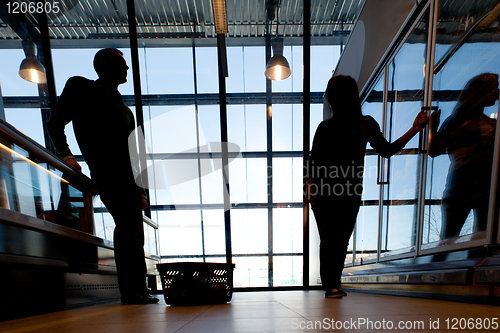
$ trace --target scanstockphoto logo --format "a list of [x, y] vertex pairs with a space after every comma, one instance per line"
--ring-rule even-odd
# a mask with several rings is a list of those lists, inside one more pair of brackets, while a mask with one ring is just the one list
[[[208, 183], [216, 178], [221, 186], [220, 178], [212, 177], [215, 172], [224, 168], [227, 176], [227, 166], [223, 166], [222, 153], [227, 151], [229, 163], [241, 156], [240, 148], [237, 144], [208, 141], [204, 134], [202, 121], [200, 123], [197, 139], [193, 123], [195, 111], [195, 106], [186, 106], [172, 111], [166, 112], [146, 122], [131, 133], [128, 140], [130, 161], [137, 185], [143, 188], [163, 190], [162, 195], [168, 196], [173, 203], [182, 203], [187, 187], [195, 185], [191, 182], [205, 177]], [[161, 151], [169, 151], [169, 153], [161, 154], [155, 154], [153, 159], [151, 145], [146, 142], [143, 128], [147, 130], [151, 129], [154, 136], [152, 141], [161, 146]], [[138, 156], [138, 145], [146, 148], [146, 156]], [[228, 178], [223, 176], [223, 190], [227, 192]], [[146, 164], [140, 163], [141, 159], [148, 162]]]

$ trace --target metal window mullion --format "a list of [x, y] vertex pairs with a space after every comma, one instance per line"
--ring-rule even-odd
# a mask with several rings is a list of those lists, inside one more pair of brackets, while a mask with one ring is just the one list
[[[428, 44], [427, 49], [426, 60], [424, 96], [424, 106], [431, 106], [432, 104], [433, 81], [435, 56], [435, 48], [437, 29], [437, 23], [439, 11], [439, 0], [430, 0], [429, 13], [429, 33], [427, 44]], [[417, 240], [415, 256], [420, 256], [423, 234], [423, 228], [425, 212], [425, 198], [427, 178], [428, 154], [427, 153], [418, 155], [421, 156], [420, 189], [418, 194], [417, 215]], [[421, 143], [420, 146], [427, 148], [429, 131], [427, 126], [419, 139]], [[428, 9], [423, 9], [424, 13]]]
[[[272, 166], [273, 168], [272, 143], [272, 81], [266, 78], [266, 131], [267, 149], [266, 153], [267, 167], [267, 191], [268, 231], [268, 287], [273, 287], [273, 269], [274, 268], [273, 261], [273, 173]], [[266, 65], [271, 58], [271, 35], [267, 33], [266, 38], [265, 54]]]
[[[311, 69], [310, 65], [311, 27], [311, 0], [303, 0], [303, 74], [303, 147], [303, 186], [305, 186], [309, 154], [310, 140], [310, 77]], [[304, 196], [303, 203], [303, 286], [305, 289], [309, 289], [309, 271], [310, 265], [309, 258], [310, 252], [309, 248], [310, 244], [309, 239], [309, 205]]]
[[[197, 87], [197, 80], [196, 59], [196, 55], [194, 39], [192, 41], [193, 69], [193, 73], [195, 101], [195, 124], [196, 130], [197, 152], [198, 174], [199, 196], [200, 201], [200, 205], [203, 205], [202, 186], [202, 179], [201, 165], [200, 142], [199, 114], [199, 109], [197, 101], [197, 96], [198, 92]], [[205, 255], [205, 245], [204, 222], [203, 209], [200, 208], [200, 220], [201, 234], [202, 248], [203, 262], [207, 261], [206, 260]]]
[[[380, 262], [380, 257], [382, 245], [383, 221], [383, 213], [384, 207], [383, 203], [384, 199], [384, 184], [379, 185], [379, 210], [378, 229], [377, 262]], [[383, 85], [383, 91], [382, 114], [383, 123], [382, 126], [382, 132], [385, 138], [386, 134], [387, 113], [388, 91], [388, 75], [389, 71], [388, 68], [389, 64], [384, 67], [384, 72], [383, 76], [384, 80]]]
[[[56, 93], [54, 73], [51, 51], [50, 34], [48, 26], [47, 17], [46, 13], [43, 12], [38, 14], [38, 18], [40, 33], [41, 46], [38, 47], [37, 51], [38, 55], [42, 55], [42, 60], [46, 73], [47, 84], [38, 84], [40, 98], [42, 101], [41, 110], [42, 116], [45, 145], [48, 150], [55, 153], [56, 151], [50, 139], [46, 126], [46, 124], [56, 103]], [[43, 97], [48, 98], [48, 106]]]

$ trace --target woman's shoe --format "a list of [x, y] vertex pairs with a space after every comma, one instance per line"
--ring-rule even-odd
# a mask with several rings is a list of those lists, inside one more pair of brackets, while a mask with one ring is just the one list
[[325, 298], [343, 298], [341, 297], [348, 295], [339, 288], [332, 288], [334, 289], [330, 289], [325, 292]]

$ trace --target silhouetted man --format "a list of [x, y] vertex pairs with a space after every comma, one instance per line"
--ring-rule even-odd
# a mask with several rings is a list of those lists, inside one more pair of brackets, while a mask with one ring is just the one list
[[133, 174], [128, 145], [129, 134], [135, 129], [134, 117], [131, 111], [123, 102], [122, 97], [117, 88], [127, 81], [127, 73], [128, 67], [122, 53], [116, 49], [102, 49], [94, 56], [94, 66], [99, 78], [95, 81], [80, 77], [73, 77], [68, 80], [47, 125], [53, 143], [63, 160], [81, 172], [81, 167], [74, 158], [69, 148], [64, 131], [66, 125], [72, 121], [76, 138], [82, 154], [90, 169], [92, 178], [103, 202], [115, 220], [114, 241], [115, 258], [122, 303], [129, 304], [155, 303], [160, 300], [151, 296], [146, 287], [146, 266], [144, 252], [144, 236], [142, 210], [147, 207], [147, 202], [140, 187], [136, 185]]

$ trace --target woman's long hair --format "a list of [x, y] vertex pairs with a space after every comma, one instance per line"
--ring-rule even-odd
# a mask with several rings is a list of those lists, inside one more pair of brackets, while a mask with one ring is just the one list
[[337, 120], [359, 123], [362, 116], [361, 108], [361, 104], [359, 96], [359, 92], [356, 81], [351, 76], [336, 75], [329, 80], [325, 94], [333, 112], [333, 117]]

